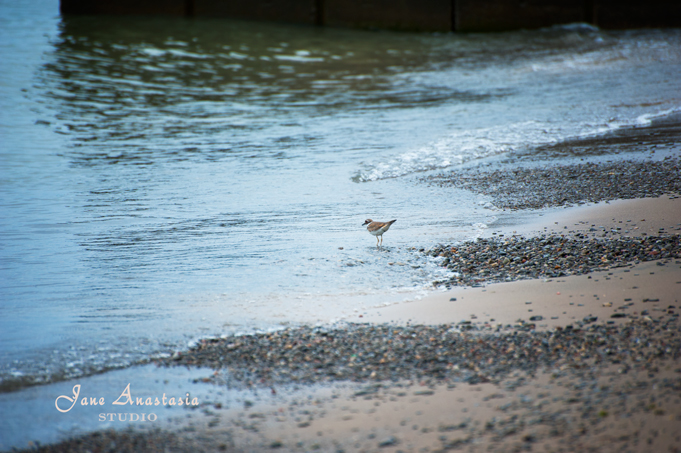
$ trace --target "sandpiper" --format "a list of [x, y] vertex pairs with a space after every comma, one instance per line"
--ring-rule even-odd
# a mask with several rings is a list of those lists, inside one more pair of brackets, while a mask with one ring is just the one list
[[379, 245], [379, 241], [378, 236], [380, 236], [380, 245], [382, 245], [383, 238], [382, 236], [390, 227], [396, 220], [392, 220], [388, 222], [380, 222], [374, 221], [370, 219], [367, 219], [362, 226], [368, 225], [367, 229], [369, 233], [377, 237], [377, 248]]

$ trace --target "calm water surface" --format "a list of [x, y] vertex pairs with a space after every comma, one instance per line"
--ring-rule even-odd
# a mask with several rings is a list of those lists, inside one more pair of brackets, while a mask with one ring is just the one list
[[[370, 306], [420, 297], [437, 277], [440, 268], [410, 249], [475, 237], [507, 214], [492, 209], [485, 198], [454, 190], [434, 190], [416, 180], [429, 172], [531, 155], [535, 148], [631, 127], [642, 127], [681, 110], [681, 30], [605, 32], [581, 24], [530, 32], [482, 35], [400, 34], [199, 19], [59, 17], [57, 0], [0, 1], [0, 363], [0, 379], [18, 384], [78, 375], [134, 362], [150, 353], [169, 351], [199, 337], [335, 320]], [[380, 251], [361, 225], [365, 218], [397, 220]]]

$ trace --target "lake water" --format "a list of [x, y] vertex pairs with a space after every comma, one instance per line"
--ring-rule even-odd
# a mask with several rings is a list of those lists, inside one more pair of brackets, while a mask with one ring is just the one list
[[[493, 209], [483, 196], [421, 184], [417, 178], [440, 170], [489, 164], [506, 165], [536, 149], [632, 127], [644, 127], [681, 111], [681, 30], [607, 32], [580, 24], [540, 30], [498, 34], [417, 34], [347, 30], [220, 20], [189, 20], [173, 18], [59, 17], [57, 0], [0, 1], [0, 344], [0, 378], [5, 389], [124, 366], [156, 353], [169, 353], [201, 337], [335, 321], [368, 307], [418, 298], [429, 292], [441, 269], [416, 251], [440, 242], [472, 239], [510, 214]], [[362, 225], [365, 219], [396, 220], [380, 250]]]

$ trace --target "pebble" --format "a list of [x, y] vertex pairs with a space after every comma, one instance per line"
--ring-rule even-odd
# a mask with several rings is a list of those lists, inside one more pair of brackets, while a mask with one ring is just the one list
[[398, 444], [399, 442], [397, 438], [393, 436], [391, 436], [378, 443], [378, 447], [382, 448], [394, 446]]

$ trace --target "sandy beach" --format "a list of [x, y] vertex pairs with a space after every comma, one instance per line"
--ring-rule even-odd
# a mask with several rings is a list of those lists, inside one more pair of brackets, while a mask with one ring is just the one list
[[[582, 22], [500, 33], [414, 33], [313, 26], [200, 16], [198, 1], [180, 0], [197, 17], [67, 14], [64, 0], [35, 0], [28, 2], [0, 1], [0, 46], [3, 50], [0, 131], [0, 283], [0, 451], [84, 452], [294, 452], [681, 451], [681, 145], [681, 29], [606, 30]], [[396, 221], [377, 245], [363, 221]]]
[[[113, 446], [118, 451], [461, 451], [677, 451], [681, 446], [677, 428], [681, 418], [681, 326], [678, 315], [681, 292], [681, 197], [669, 192], [663, 196], [597, 202], [528, 213], [520, 223], [493, 228], [475, 242], [453, 246], [438, 245], [418, 253], [432, 254], [453, 270], [451, 279], [434, 283], [440, 289], [420, 300], [381, 307], [351, 316], [338, 325], [289, 329], [279, 332], [201, 341], [195, 348], [158, 361], [160, 366], [209, 366], [215, 373], [205, 378], [206, 385], [242, 388], [247, 396], [238, 407], [223, 405], [219, 398], [205, 402], [186, 419], [151, 431], [99, 432], [52, 446], [40, 447], [37, 451], [99, 451]], [[542, 251], [541, 257], [530, 254], [529, 249]]]

